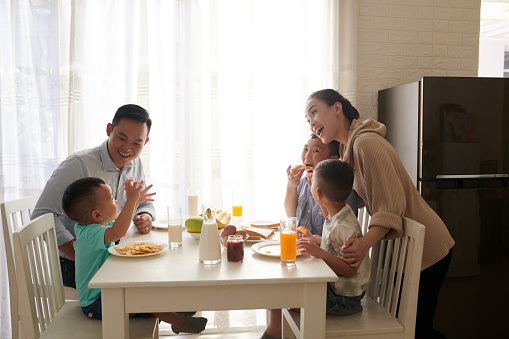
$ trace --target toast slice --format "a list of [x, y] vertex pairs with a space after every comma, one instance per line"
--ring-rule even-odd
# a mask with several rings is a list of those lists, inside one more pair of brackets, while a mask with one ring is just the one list
[[249, 240], [250, 239], [254, 240], [255, 238], [253, 237], [261, 237], [261, 239], [266, 239], [270, 237], [274, 234], [274, 230], [269, 228], [257, 228], [248, 226], [244, 226], [243, 228], [249, 236]]
[[250, 225], [251, 227], [264, 228], [272, 228], [276, 227], [280, 225], [280, 223], [278, 222], [266, 221], [268, 222], [263, 222], [251, 223]]
[[262, 237], [260, 236], [249, 236], [249, 240], [254, 240], [252, 241], [257, 240], [262, 240]]

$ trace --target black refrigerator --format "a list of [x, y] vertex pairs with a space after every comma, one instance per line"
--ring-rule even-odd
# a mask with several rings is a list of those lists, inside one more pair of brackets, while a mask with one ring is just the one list
[[421, 195], [443, 220], [455, 241], [450, 269], [440, 295], [434, 326], [450, 338], [497, 338], [508, 333], [506, 322], [509, 315], [509, 298], [506, 289], [509, 283], [509, 79], [503, 78], [442, 77], [424, 77], [419, 81], [378, 91], [378, 120], [387, 126], [387, 140], [394, 146]]

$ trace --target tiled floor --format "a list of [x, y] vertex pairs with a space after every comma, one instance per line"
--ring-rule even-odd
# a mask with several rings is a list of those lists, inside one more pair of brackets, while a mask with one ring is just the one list
[[184, 335], [172, 335], [168, 336], [162, 335], [159, 336], [160, 339], [191, 339], [195, 338], [204, 339], [259, 339], [264, 331], [259, 332], [239, 333], [230, 333], [210, 334], [190, 335], [192, 334]]
[[160, 323], [159, 327], [160, 333], [159, 339], [174, 339], [181, 338], [190, 339], [194, 338], [215, 339], [259, 339], [266, 327], [266, 310], [259, 310], [237, 311], [233, 311], [205, 312], [198, 312], [195, 316], [202, 316], [207, 318], [208, 322], [205, 331], [198, 335], [187, 334], [183, 335], [178, 335], [173, 333], [169, 324], [164, 323]]

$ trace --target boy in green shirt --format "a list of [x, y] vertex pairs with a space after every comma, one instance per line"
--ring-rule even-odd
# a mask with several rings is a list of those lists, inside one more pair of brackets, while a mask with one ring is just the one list
[[[117, 202], [112, 196], [111, 188], [103, 180], [98, 178], [89, 177], [76, 180], [67, 187], [62, 198], [62, 205], [65, 212], [72, 220], [76, 220], [75, 228], [76, 240], [74, 244], [76, 267], [76, 285], [78, 293], [78, 302], [86, 316], [96, 319], [102, 319], [101, 302], [101, 289], [88, 289], [88, 283], [106, 260], [109, 255], [108, 249], [118, 240], [125, 236], [138, 205], [145, 201], [153, 201], [152, 197], [156, 193], [147, 193], [153, 185], [143, 188], [143, 181], [139, 182], [130, 179], [126, 180], [124, 188], [127, 197], [126, 202], [120, 214], [118, 212]], [[129, 318], [136, 316], [143, 317], [154, 316], [172, 325], [172, 330], [176, 333], [199, 333], [204, 330], [207, 322], [206, 318], [187, 315], [171, 312], [145, 314], [143, 313], [129, 314]]]

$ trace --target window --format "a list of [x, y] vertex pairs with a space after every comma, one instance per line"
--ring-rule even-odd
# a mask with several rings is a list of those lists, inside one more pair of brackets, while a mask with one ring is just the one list
[[[338, 2], [334, 0], [306, 0], [300, 1], [274, 0], [219, 0], [213, 2], [194, 0], [154, 1], [28, 1], [0, 1], [0, 100], [1, 141], [0, 166], [1, 196], [6, 200], [39, 193], [56, 166], [71, 153], [98, 145], [106, 139], [106, 126], [119, 106], [128, 103], [136, 103], [148, 109], [154, 122], [149, 141], [142, 155], [148, 181], [155, 186], [157, 217], [164, 218], [167, 203], [180, 202], [186, 215], [187, 188], [200, 189], [200, 203], [209, 202], [231, 211], [231, 187], [241, 185], [246, 196], [243, 213], [246, 218], [278, 219], [284, 212], [283, 201], [286, 188], [286, 167], [300, 162], [300, 149], [310, 132], [303, 116], [304, 103], [310, 93], [321, 88], [338, 88]], [[6, 281], [0, 281], [5, 293]]]

